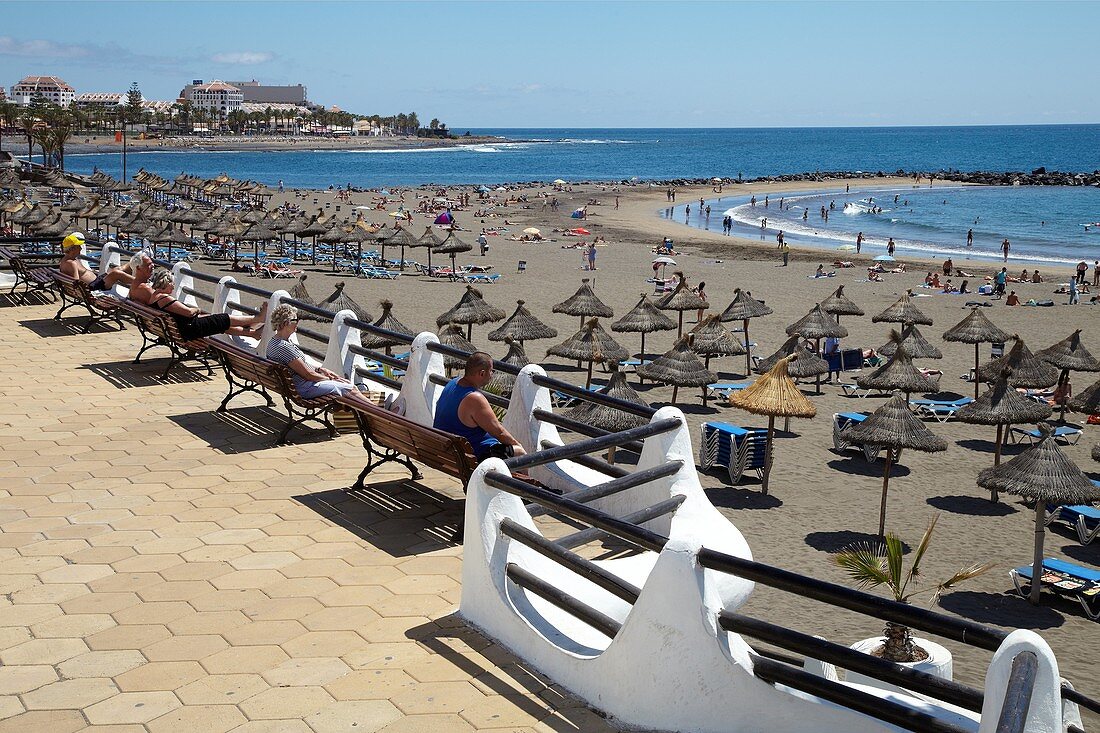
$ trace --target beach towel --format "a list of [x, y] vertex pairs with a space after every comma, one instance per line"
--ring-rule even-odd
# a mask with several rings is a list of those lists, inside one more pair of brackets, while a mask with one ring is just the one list
[[968, 301], [964, 304], [964, 308], [977, 307], [992, 307], [992, 304], [987, 301]]

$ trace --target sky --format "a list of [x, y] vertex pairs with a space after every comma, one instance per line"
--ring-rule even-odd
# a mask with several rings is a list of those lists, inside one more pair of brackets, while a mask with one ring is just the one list
[[5, 2], [0, 37], [0, 85], [9, 87], [26, 75], [58, 75], [81, 91], [123, 92], [136, 80], [147, 99], [174, 99], [191, 79], [256, 80], [272, 84], [305, 84], [311, 101], [357, 113], [386, 115], [415, 111], [423, 123], [437, 117], [454, 130], [512, 127], [777, 127], [1100, 123], [1100, 97], [1095, 90], [1100, 60], [1100, 2], [898, 2], [339, 2]]

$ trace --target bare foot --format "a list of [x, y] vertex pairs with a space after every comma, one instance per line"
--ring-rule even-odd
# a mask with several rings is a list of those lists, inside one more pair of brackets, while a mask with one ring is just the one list
[[260, 309], [253, 322], [254, 326], [262, 327], [266, 320], [266, 316], [268, 308], [269, 301], [264, 301]]

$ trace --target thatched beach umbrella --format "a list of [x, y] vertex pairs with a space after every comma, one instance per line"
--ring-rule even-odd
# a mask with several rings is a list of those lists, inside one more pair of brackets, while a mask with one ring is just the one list
[[1014, 494], [1035, 503], [1033, 571], [1029, 601], [1036, 605], [1039, 601], [1043, 563], [1043, 549], [1045, 538], [1045, 517], [1047, 504], [1085, 504], [1100, 499], [1100, 490], [1057, 446], [1051, 425], [1041, 422], [1039, 428], [1041, 436], [1039, 442], [1014, 458], [999, 466], [983, 470], [977, 477], [977, 484], [992, 491]]
[[795, 357], [785, 357], [777, 362], [773, 368], [745, 389], [731, 394], [730, 404], [751, 413], [768, 416], [768, 427], [764, 469], [761, 490], [762, 494], [768, 494], [773, 451], [775, 417], [781, 416], [788, 419], [792, 417], [811, 418], [816, 415], [816, 408], [802, 393], [788, 375], [787, 366]]
[[1058, 380], [1059, 373], [1057, 368], [1033, 355], [1019, 335], [1013, 335], [1014, 344], [1007, 354], [979, 366], [977, 372], [977, 377], [981, 382], [994, 382], [1005, 366], [1011, 369], [1009, 384], [1014, 387], [1031, 388], [1046, 388], [1054, 385]]
[[[516, 379], [514, 375], [495, 368], [492, 378], [487, 385], [487, 390], [506, 397], [510, 396]], [[521, 369], [530, 363], [521, 343], [508, 335], [503, 341], [508, 345], [508, 351], [501, 361]]]
[[[648, 422], [645, 418], [605, 404], [582, 400], [579, 404], [565, 413], [566, 417], [609, 432], [619, 432], [641, 426]], [[627, 382], [626, 375], [613, 362], [611, 376], [607, 386], [597, 391], [600, 394], [642, 406], [650, 406]], [[609, 464], [614, 464], [615, 446], [608, 448], [607, 459]]]
[[869, 374], [856, 377], [858, 386], [865, 389], [874, 389], [886, 391], [900, 391], [905, 393], [905, 401], [908, 405], [909, 395], [914, 392], [933, 392], [937, 386], [931, 379], [920, 372], [912, 363], [912, 359], [901, 343], [901, 337], [896, 330], [891, 332], [891, 339], [896, 345], [895, 351], [887, 363], [877, 368]]
[[[941, 350], [926, 339], [913, 324], [904, 324], [901, 334], [902, 338], [901, 344], [913, 359], [927, 358], [934, 359], [943, 359], [943, 354]], [[893, 354], [896, 347], [895, 342], [891, 340], [877, 350], [881, 354], [888, 357]]]
[[[437, 333], [441, 344], [457, 349], [467, 353], [471, 353], [478, 350], [462, 333], [460, 326], [455, 323], [445, 323]], [[466, 358], [444, 354], [444, 366], [448, 370], [465, 368]]]
[[678, 312], [677, 336], [682, 336], [683, 314], [685, 310], [699, 310], [709, 308], [709, 303], [690, 288], [685, 275], [682, 271], [678, 271], [674, 274], [679, 282], [673, 291], [659, 300], [656, 306], [659, 310], [674, 310]]
[[168, 260], [172, 262], [173, 256], [173, 249], [177, 247], [183, 249], [186, 253], [192, 240], [184, 234], [182, 230], [178, 229], [169, 225], [155, 235], [151, 238], [154, 243], [168, 246]]
[[[414, 337], [415, 333], [392, 315], [393, 301], [384, 299], [379, 302], [383, 312], [372, 325], [385, 330]], [[392, 346], [406, 345], [408, 342], [395, 337], [377, 333], [372, 331], [363, 331], [361, 335], [361, 344], [366, 348], [372, 349], [385, 348], [386, 353], [390, 354]]]
[[980, 363], [979, 347], [980, 343], [997, 343], [1004, 344], [1011, 338], [1009, 334], [997, 327], [987, 318], [979, 307], [974, 307], [968, 316], [943, 334], [944, 341], [954, 342], [969, 343], [974, 345], [975, 359], [975, 375], [974, 382], [975, 398], [979, 393], [979, 380], [977, 376]]
[[554, 328], [545, 324], [531, 313], [526, 307], [524, 300], [517, 300], [517, 307], [511, 316], [499, 327], [488, 334], [488, 340], [493, 341], [505, 341], [510, 338], [521, 344], [528, 340], [536, 340], [557, 337], [558, 331]]
[[[1009, 383], [1011, 369], [1005, 368], [999, 377], [986, 392], [974, 401], [959, 409], [954, 416], [961, 422], [982, 425], [997, 425], [994, 467], [1000, 464], [1002, 449], [1003, 430], [1007, 425], [1035, 423], [1050, 417], [1052, 409], [1049, 405], [1031, 400], [1017, 392]], [[991, 501], [998, 501], [995, 490], [991, 495]]]
[[881, 313], [872, 318], [872, 322], [908, 323], [926, 325], [933, 325], [933, 320], [918, 309], [911, 301], [912, 291], [908, 291], [892, 305]]
[[704, 357], [704, 364], [709, 370], [709, 361], [712, 357], [735, 356], [744, 354], [746, 350], [744, 345], [737, 339], [722, 325], [716, 313], [705, 318], [694, 328], [690, 332], [692, 339], [692, 351]]
[[1091, 457], [1096, 461], [1100, 462], [1100, 443], [1097, 443], [1093, 448], [1091, 453]]
[[[290, 297], [305, 304], [317, 307], [318, 305], [305, 286], [306, 274], [302, 274], [298, 278], [297, 282], [290, 291]], [[325, 320], [305, 310], [300, 310], [298, 316], [302, 319], [318, 321], [323, 321]]]
[[[891, 468], [897, 451], [911, 449], [926, 452], [936, 452], [945, 451], [947, 447], [946, 441], [932, 433], [910, 410], [906, 401], [896, 393], [891, 399], [862, 422], [853, 424], [841, 432], [841, 438], [848, 443], [878, 447], [885, 450], [885, 464], [881, 497], [878, 533], [884, 537], [885, 529], [886, 505]], [[898, 353], [904, 353], [902, 348]]]
[[339, 282], [335, 284], [334, 292], [324, 301], [320, 305], [336, 312], [343, 310], [351, 310], [355, 315], [358, 320], [369, 321], [372, 317], [367, 310], [344, 292], [345, 282]]
[[616, 362], [629, 358], [629, 353], [614, 340], [600, 325], [597, 318], [590, 318], [580, 330], [561, 343], [547, 349], [547, 355], [553, 355], [588, 363], [586, 388], [591, 386], [593, 363], [609, 361]]
[[1080, 393], [1068, 403], [1070, 409], [1076, 412], [1090, 415], [1100, 413], [1100, 381], [1098, 381]]
[[[1062, 370], [1059, 379], [1059, 384], [1068, 382], [1070, 371], [1096, 372], [1100, 370], [1100, 364], [1083, 345], [1080, 338], [1081, 328], [1066, 338], [1050, 347], [1035, 353], [1036, 357]], [[1066, 403], [1062, 401], [1059, 421], [1064, 422], [1066, 407]]]
[[465, 292], [457, 304], [436, 319], [437, 326], [441, 326], [446, 323], [467, 324], [467, 339], [472, 339], [472, 325], [478, 325], [503, 320], [506, 315], [504, 311], [487, 303], [479, 290], [468, 284]]
[[400, 260], [399, 269], [403, 271], [405, 262], [405, 249], [417, 246], [417, 237], [404, 227], [397, 226], [392, 234], [383, 240], [386, 245], [400, 247]]
[[[815, 343], [814, 352], [820, 354], [820, 342], [822, 338], [842, 338], [848, 335], [847, 329], [841, 325], [818, 304], [804, 317], [787, 327], [786, 331], [788, 335], [797, 335], [807, 339], [813, 339]], [[820, 374], [816, 379], [816, 391], [820, 395]]]
[[750, 293], [737, 288], [733, 300], [720, 316], [721, 322], [742, 321], [743, 330], [746, 347], [746, 376], [751, 372], [751, 348], [749, 334], [749, 320], [755, 318], [772, 314], [773, 310], [762, 302], [752, 298]]
[[682, 386], [700, 386], [704, 406], [706, 401], [706, 386], [717, 381], [717, 376], [709, 370], [691, 349], [692, 336], [686, 335], [680, 337], [669, 351], [650, 362], [639, 367], [636, 371], [640, 377], [673, 386], [672, 404], [676, 403], [678, 388]]
[[430, 273], [431, 267], [431, 256], [432, 250], [443, 242], [442, 238], [438, 236], [431, 226], [428, 226], [423, 234], [416, 241], [414, 247], [422, 247], [427, 248], [428, 258], [428, 270]]
[[442, 254], [449, 255], [452, 263], [451, 272], [451, 278], [453, 281], [456, 277], [456, 254], [470, 251], [473, 247], [469, 243], [461, 241], [457, 236], [454, 230], [451, 230], [441, 244], [432, 250], [437, 254]]
[[658, 309], [653, 302], [646, 294], [642, 292], [639, 302], [627, 313], [620, 319], [611, 325], [611, 330], [615, 332], [636, 332], [641, 334], [641, 347], [640, 358], [644, 360], [645, 356], [645, 337], [647, 333], [672, 329], [676, 328], [676, 324]]
[[844, 286], [840, 285], [834, 293], [824, 300], [820, 305], [823, 311], [835, 317], [838, 323], [840, 315], [847, 315], [860, 316], [864, 315], [864, 311], [855, 303], [844, 294]]

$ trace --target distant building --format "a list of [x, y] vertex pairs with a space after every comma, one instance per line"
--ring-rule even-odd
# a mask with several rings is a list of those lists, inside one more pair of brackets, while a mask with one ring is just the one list
[[244, 100], [244, 96], [240, 89], [223, 81], [217, 80], [205, 84], [200, 81], [184, 88], [181, 97], [189, 101], [194, 108], [206, 109], [226, 115], [239, 109]]
[[28, 76], [11, 87], [10, 100], [21, 106], [29, 106], [34, 99], [41, 98], [52, 104], [63, 107], [67, 107], [75, 101], [75, 90], [63, 80], [55, 76]]
[[7, 100], [4, 88], [3, 86], [0, 86], [0, 102], [6, 101]]
[[74, 104], [78, 109], [85, 110], [99, 109], [108, 110], [113, 110], [120, 106], [125, 105], [127, 100], [126, 95], [119, 93], [82, 93], [75, 95]]
[[299, 105], [304, 105], [308, 102], [306, 89], [302, 84], [292, 85], [264, 85], [254, 79], [250, 81], [232, 81], [228, 83], [238, 88], [243, 92], [245, 103], [279, 103]]

